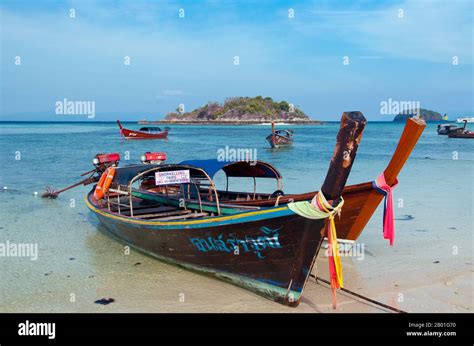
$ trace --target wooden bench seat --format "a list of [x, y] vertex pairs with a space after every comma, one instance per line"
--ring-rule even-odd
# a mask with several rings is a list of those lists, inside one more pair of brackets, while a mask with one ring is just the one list
[[156, 219], [168, 216], [183, 215], [192, 213], [192, 211], [190, 210], [176, 210], [174, 211], [158, 213], [147, 214], [139, 215], [135, 215], [135, 213], [134, 212], [134, 216], [135, 218], [144, 219]]
[[190, 213], [186, 215], [173, 216], [161, 218], [157, 219], [160, 221], [168, 221], [184, 219], [196, 218], [206, 216], [209, 214], [207, 213]]

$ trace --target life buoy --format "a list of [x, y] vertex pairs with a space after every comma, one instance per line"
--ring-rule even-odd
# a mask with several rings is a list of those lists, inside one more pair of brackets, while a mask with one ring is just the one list
[[115, 167], [109, 167], [102, 175], [98, 183], [94, 192], [94, 197], [98, 200], [102, 199], [109, 188], [111, 184], [114, 177], [115, 171]]

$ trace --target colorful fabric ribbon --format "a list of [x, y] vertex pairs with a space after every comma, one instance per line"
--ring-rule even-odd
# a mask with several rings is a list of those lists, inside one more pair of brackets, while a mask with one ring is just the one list
[[329, 214], [329, 220], [327, 232], [328, 242], [328, 257], [329, 271], [332, 294], [333, 309], [335, 309], [337, 304], [336, 295], [336, 290], [343, 287], [342, 267], [339, 253], [334, 215], [340, 213], [343, 202], [343, 199], [339, 205], [337, 210], [329, 204], [322, 193], [320, 191], [313, 199], [311, 203], [312, 206]]
[[325, 197], [320, 190], [314, 197], [310, 203], [306, 201], [291, 203], [288, 204], [289, 209], [301, 216], [312, 219], [316, 219], [329, 218], [327, 233], [328, 241], [328, 253], [329, 271], [332, 293], [333, 308], [336, 308], [336, 290], [343, 287], [342, 267], [339, 254], [336, 229], [334, 218], [336, 214], [340, 215], [341, 209], [344, 203], [342, 197], [338, 205], [334, 207], [328, 203]]
[[375, 189], [384, 196], [384, 205], [383, 228], [383, 233], [384, 239], [390, 239], [390, 246], [393, 246], [394, 242], [394, 236], [395, 230], [394, 221], [393, 200], [393, 196], [392, 191], [398, 184], [397, 178], [392, 186], [388, 185], [385, 178], [384, 173], [381, 173], [372, 184]]

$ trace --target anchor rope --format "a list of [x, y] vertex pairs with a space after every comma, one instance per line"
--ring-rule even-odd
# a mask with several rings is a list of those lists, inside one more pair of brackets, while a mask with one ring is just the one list
[[[372, 299], [352, 291], [345, 288], [341, 288], [341, 291], [348, 293], [357, 297], [365, 300], [369, 302], [382, 307], [393, 311], [399, 313], [408, 313], [408, 312], [388, 305]], [[309, 275], [314, 278], [315, 278], [316, 282], [316, 283], [320, 283], [317, 281], [320, 281], [326, 284], [330, 285], [330, 282], [316, 275], [312, 274]]]

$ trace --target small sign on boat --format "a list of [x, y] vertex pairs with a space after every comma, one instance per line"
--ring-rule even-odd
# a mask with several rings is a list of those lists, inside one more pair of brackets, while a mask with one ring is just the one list
[[190, 181], [190, 171], [188, 170], [177, 170], [175, 171], [155, 172], [155, 177], [156, 185], [181, 184], [184, 183], [189, 183]]

